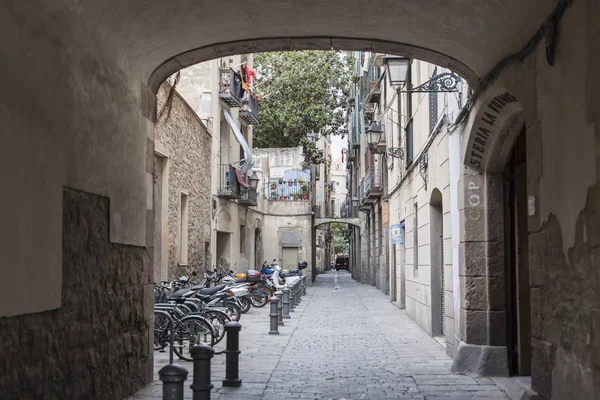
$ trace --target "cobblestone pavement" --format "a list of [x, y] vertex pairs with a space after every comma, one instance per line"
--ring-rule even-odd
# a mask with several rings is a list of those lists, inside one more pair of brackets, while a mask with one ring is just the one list
[[[221, 381], [224, 377], [224, 355], [215, 356], [212, 365], [213, 392], [211, 399], [277, 400], [298, 399], [339, 400], [420, 399], [510, 399], [507, 394], [490, 379], [451, 374], [449, 370], [451, 361], [439, 343], [427, 335], [400, 310], [390, 303], [387, 297], [373, 287], [355, 283], [347, 272], [318, 275], [315, 285], [309, 288], [301, 303], [280, 329], [280, 335], [269, 335], [268, 307], [251, 310], [239, 320], [243, 327], [240, 338], [240, 375], [244, 384], [239, 388], [222, 388]], [[128, 399], [160, 399], [162, 391], [160, 382], [155, 382]], [[155, 353], [155, 380], [158, 370], [168, 363], [168, 353]], [[191, 399], [191, 374], [186, 383], [186, 399]], [[178, 361], [184, 366], [191, 372], [191, 363]]]

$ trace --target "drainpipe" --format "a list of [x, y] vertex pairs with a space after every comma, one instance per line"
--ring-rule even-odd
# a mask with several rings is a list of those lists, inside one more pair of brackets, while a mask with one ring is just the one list
[[226, 121], [231, 128], [237, 140], [242, 147], [244, 151], [244, 159], [240, 161], [240, 170], [243, 176], [251, 169], [254, 163], [251, 149], [250, 149], [248, 144], [242, 134], [234, 119], [229, 112], [229, 111], [223, 108], [223, 112], [225, 116]]

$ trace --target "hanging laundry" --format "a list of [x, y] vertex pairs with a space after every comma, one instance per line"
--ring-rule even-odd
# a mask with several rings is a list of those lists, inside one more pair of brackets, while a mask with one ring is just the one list
[[250, 69], [247, 65], [244, 66], [246, 78], [248, 87], [251, 87], [252, 83], [252, 77], [256, 77], [256, 75], [254, 71]]

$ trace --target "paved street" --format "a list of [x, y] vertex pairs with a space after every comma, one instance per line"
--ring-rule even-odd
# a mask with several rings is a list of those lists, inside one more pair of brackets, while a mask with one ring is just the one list
[[[390, 303], [387, 297], [373, 287], [357, 284], [347, 272], [318, 275], [316, 285], [309, 288], [300, 305], [280, 329], [281, 335], [269, 335], [268, 307], [252, 310], [242, 317], [240, 376], [243, 380], [242, 388], [221, 388], [221, 381], [224, 377], [224, 355], [214, 356], [212, 374], [214, 387], [212, 399], [256, 399], [271, 400], [304, 399], [334, 400], [345, 399], [511, 399], [492, 379], [450, 374], [449, 369], [451, 361], [438, 342], [428, 336], [400, 310]], [[160, 382], [156, 382], [129, 399], [161, 399]], [[155, 366], [156, 380], [158, 370], [168, 363], [168, 353], [156, 353]], [[186, 399], [191, 399], [191, 375], [186, 383]], [[179, 363], [191, 371], [191, 364], [183, 361]]]

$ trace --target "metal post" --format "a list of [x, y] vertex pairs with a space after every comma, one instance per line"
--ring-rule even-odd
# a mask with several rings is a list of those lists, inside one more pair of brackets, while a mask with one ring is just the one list
[[301, 278], [298, 278], [297, 283], [298, 288], [296, 289], [298, 290], [297, 294], [298, 300], [298, 304], [301, 303], [302, 297], [302, 285]]
[[171, 363], [162, 368], [159, 372], [159, 378], [163, 383], [163, 393], [162, 400], [183, 400], [184, 392], [184, 381], [187, 379], [188, 373], [187, 369], [179, 365]]
[[214, 354], [214, 349], [207, 345], [201, 344], [192, 347], [191, 352], [190, 350], [193, 360], [193, 383], [191, 386], [193, 393], [193, 400], [210, 400], [211, 394], [211, 390], [213, 386], [211, 383], [211, 360]]
[[222, 382], [223, 387], [241, 387], [242, 381], [239, 377], [239, 355], [241, 352], [239, 348], [239, 334], [242, 327], [238, 322], [230, 322], [225, 325], [227, 340], [225, 352], [226, 360], [226, 374], [225, 378]]
[[294, 300], [295, 292], [295, 285], [296, 284], [292, 283], [289, 285], [290, 293], [290, 312], [294, 312], [295, 306], [295, 298]]
[[283, 326], [284, 325], [283, 320], [283, 314], [282, 310], [283, 306], [283, 300], [282, 302], [283, 297], [283, 293], [281, 290], [277, 290], [279, 291], [276, 291], [275, 296], [277, 296], [279, 300], [278, 303], [278, 324], [279, 326]]
[[270, 329], [269, 334], [279, 334], [278, 327], [278, 308], [279, 298], [275, 295], [271, 297], [270, 304]]
[[288, 288], [284, 288], [283, 291], [283, 295], [282, 306], [283, 304], [282, 311], [282, 318], [285, 319], [289, 319], [291, 318], [289, 314], [290, 308], [290, 289]]
[[294, 305], [295, 307], [299, 305], [300, 298], [299, 289], [300, 289], [299, 282], [295, 282], [294, 287], [295, 294], [294, 297], [295, 303]]

